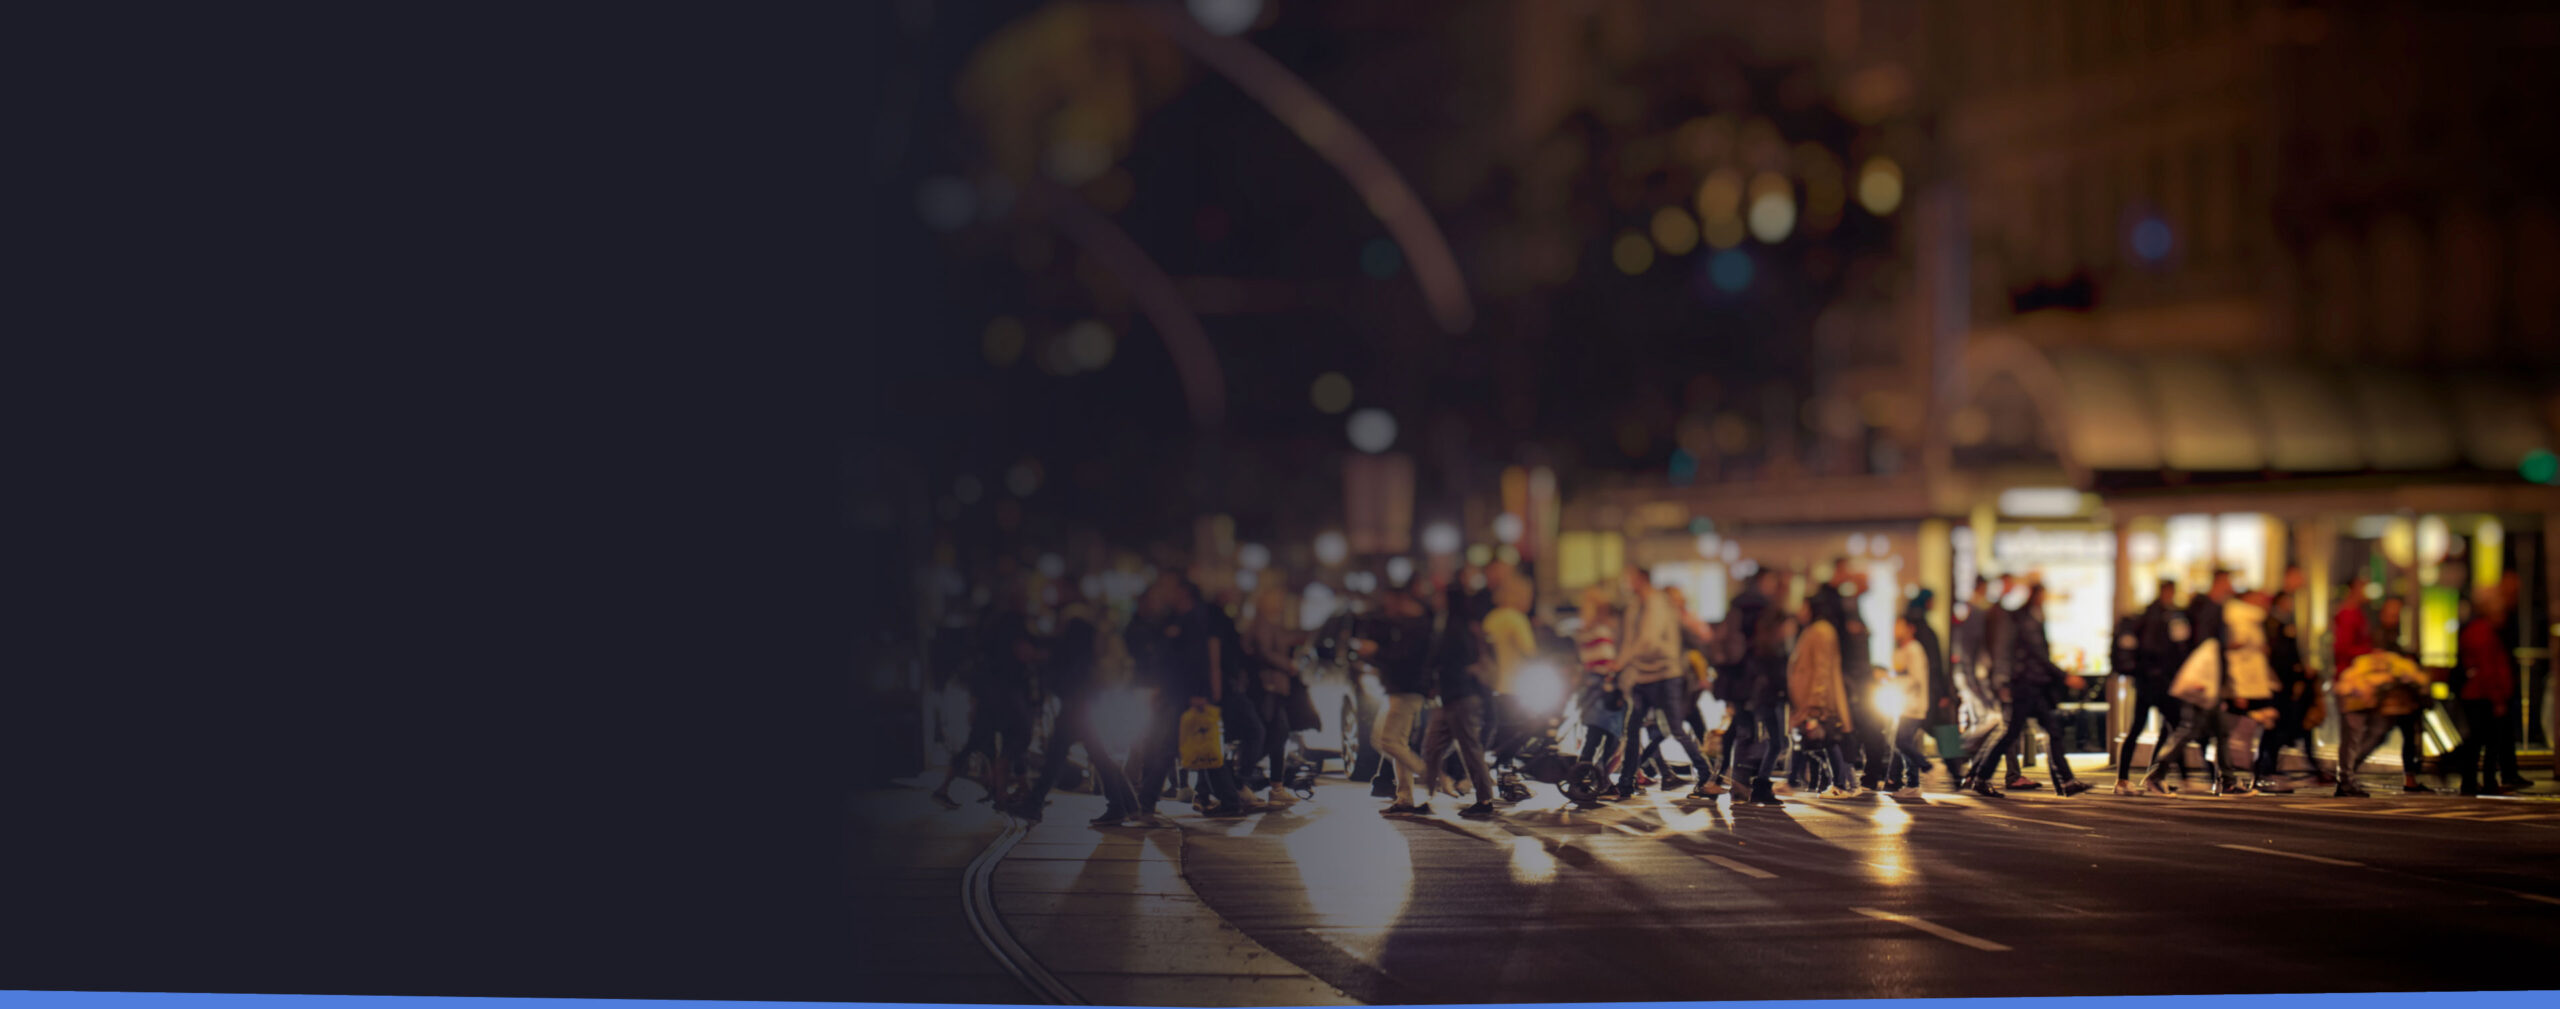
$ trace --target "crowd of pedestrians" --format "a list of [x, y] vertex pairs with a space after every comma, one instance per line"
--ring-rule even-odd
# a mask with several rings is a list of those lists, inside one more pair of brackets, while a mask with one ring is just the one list
[[[1465, 818], [1498, 816], [1496, 722], [1516, 715], [1519, 672], [1543, 653], [1558, 653], [1581, 682], [1556, 723], [1509, 727], [1581, 740], [1563, 752], [1594, 768], [1599, 803], [1687, 785], [1686, 798], [1774, 807], [1788, 795], [1922, 797], [1927, 773], [1943, 768], [1943, 788], [1989, 797], [2048, 785], [2065, 798], [2089, 791], [2063, 751], [2068, 700], [2088, 696], [2088, 680], [2055, 664], [2044, 617], [2046, 589], [2033, 574], [1975, 578], [1964, 598], [1940, 615], [1928, 590], [1870, 611], [1867, 582], [1842, 558], [1810, 592], [1791, 592], [1786, 572], [1756, 569], [1714, 625], [1700, 620], [1681, 593], [1634, 567], [1541, 614], [1529, 578], [1500, 564], [1422, 575], [1343, 602], [1343, 619], [1303, 621], [1302, 600], [1277, 580], [1244, 597], [1215, 598], [1172, 570], [1117, 607], [1087, 597], [1074, 580], [1047, 580], [1038, 599], [1010, 566], [966, 627], [950, 627], [933, 643], [933, 669], [969, 698], [968, 727], [933, 798], [956, 807], [948, 788], [973, 761], [999, 809], [1038, 820], [1050, 792], [1077, 767], [1107, 803], [1094, 825], [1165, 825], [1161, 804], [1181, 795], [1204, 817], [1244, 817], [1289, 804], [1308, 775], [1291, 742], [1325, 721], [1311, 700], [1307, 674], [1327, 661], [1376, 699], [1348, 729], [1380, 754], [1373, 784], [1388, 816], [1430, 815], [1433, 796], [1460, 796]], [[2375, 600], [2358, 574], [2330, 620], [2326, 674], [2295, 622], [2298, 572], [2274, 586], [2237, 587], [2221, 570], [2191, 593], [2163, 579], [2149, 605], [2117, 622], [2110, 672], [2128, 679], [2129, 730], [2110, 756], [2118, 796], [2157, 796], [2188, 788], [2199, 769], [2211, 794], [2290, 793], [2303, 776], [2344, 798], [2367, 797], [2358, 771], [2394, 732], [2400, 736], [2404, 792], [2423, 792], [2420, 736], [2426, 711], [2441, 711], [2460, 735], [2438, 771], [2459, 778], [2462, 795], [2523, 789], [2510, 722], [2518, 684], [2502, 637], [2514, 587], [2496, 586], [2464, 606], [2456, 667], [2429, 671], [2416, 663], [2397, 599]], [[2312, 740], [2334, 711], [2340, 759], [2324, 768]], [[1894, 611], [1879, 665], [1864, 614]], [[1322, 658], [1308, 626], [1338, 627], [1339, 650]], [[2021, 762], [2040, 744], [2048, 782], [2028, 779]], [[2299, 747], [2308, 775], [2284, 774], [2286, 751]], [[1934, 616], [1954, 631], [1942, 644]]]

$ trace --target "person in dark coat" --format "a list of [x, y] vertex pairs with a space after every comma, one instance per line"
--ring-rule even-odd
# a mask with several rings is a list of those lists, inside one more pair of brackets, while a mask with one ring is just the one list
[[[2157, 738], [2163, 742], [2174, 736], [2184, 706], [2169, 694], [2169, 686], [2190, 647], [2189, 617], [2175, 605], [2175, 582], [2165, 577], [2158, 582], [2155, 599], [2134, 618], [2131, 664], [2124, 671], [2133, 681], [2135, 699], [2132, 717], [2117, 757], [2118, 778], [2114, 790], [2118, 794], [2134, 794], [2139, 790], [2131, 783], [2132, 759], [2138, 742], [2156, 716], [2160, 726]], [[2175, 762], [2182, 779], [2187, 775], [2183, 752], [2153, 753], [2152, 760]]]
[[[1778, 572], [1764, 569], [1755, 574], [1749, 586], [1731, 605], [1725, 631], [1738, 634], [1745, 643], [1736, 686], [1728, 689], [1728, 702], [1737, 705], [1734, 760], [1728, 760], [1734, 787], [1748, 787], [1751, 806], [1781, 806], [1772, 788], [1771, 773], [1784, 747], [1788, 631], [1783, 609], [1776, 601]], [[1746, 740], [1756, 748], [1745, 752], [1739, 745]]]
[[1008, 812], [1034, 822], [1041, 820], [1046, 798], [1068, 765], [1070, 748], [1082, 744], [1106, 802], [1106, 809], [1089, 823], [1096, 827], [1118, 826], [1138, 814], [1140, 807], [1133, 787], [1122, 767], [1109, 758], [1096, 733], [1095, 714], [1098, 686], [1095, 682], [1097, 646], [1103, 618], [1099, 610], [1084, 601], [1074, 580], [1060, 583], [1062, 625], [1052, 639], [1043, 670], [1044, 687], [1061, 701], [1061, 711], [1046, 741], [1043, 766], [1029, 792]]
[[1954, 671], [1948, 655], [1929, 619], [1935, 593], [1922, 587], [1906, 605], [1904, 616], [1913, 628], [1914, 639], [1922, 648], [1929, 665], [1927, 687], [1929, 694], [1928, 714], [1923, 718], [1923, 728], [1938, 742], [1941, 760], [1949, 771], [1954, 787], [1961, 789], [1965, 764], [1959, 727], [1959, 702]]
[[2293, 599], [2289, 592], [2279, 592], [2271, 599], [2267, 624], [2268, 660], [2278, 682], [2275, 700], [2276, 723], [2258, 742], [2252, 770], [2254, 791], [2288, 795], [2294, 789], [2278, 777], [2284, 747], [2301, 745], [2315, 780], [2327, 785], [2336, 783], [2319, 769], [2315, 739], [2306, 719], [2320, 702], [2317, 679], [2304, 662], [2292, 610]]
[[2011, 657], [2004, 727], [2000, 737], [1982, 752], [1972, 767], [1970, 788], [1978, 794], [1991, 798], [2001, 795], [1988, 778], [1996, 759], [2033, 725], [2042, 727], [2049, 740], [2049, 772], [2058, 795], [2067, 797], [2086, 791], [2089, 786], [2075, 778], [2060, 747], [2060, 703], [2066, 690], [2078, 688], [2080, 678], [2063, 671], [2051, 661], [2042, 615], [2043, 586], [2031, 585], [2026, 599], [2010, 619], [2014, 653]]

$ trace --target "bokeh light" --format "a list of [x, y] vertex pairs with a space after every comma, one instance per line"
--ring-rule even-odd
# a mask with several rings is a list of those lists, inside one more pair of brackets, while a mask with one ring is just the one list
[[1734, 248], [1743, 241], [1747, 233], [1746, 225], [1737, 217], [1725, 217], [1707, 221], [1702, 228], [1702, 236], [1709, 247], [1721, 250]]
[[1097, 321], [1086, 320], [1071, 328], [1065, 337], [1067, 359], [1076, 369], [1086, 371], [1098, 370], [1108, 364], [1114, 351], [1115, 338], [1109, 327]]
[[1517, 542], [1525, 531], [1525, 521], [1518, 515], [1506, 512], [1498, 515], [1492, 520], [1492, 530], [1498, 542], [1508, 544]]
[[1466, 558], [1469, 564], [1481, 567], [1490, 563], [1496, 558], [1493, 548], [1485, 544], [1479, 543], [1468, 546], [1466, 553]]
[[1749, 255], [1738, 249], [1727, 249], [1717, 253], [1710, 261], [1709, 268], [1710, 279], [1716, 288], [1727, 293], [1737, 293], [1748, 287], [1753, 277], [1753, 265]]
[[2560, 456], [2549, 449], [2538, 448], [2526, 453], [2520, 464], [2519, 472], [2526, 480], [2541, 484], [2551, 484], [2560, 483]]
[[1613, 244], [1612, 251], [1613, 262], [1621, 272], [1631, 276], [1641, 274], [1650, 268], [1654, 259], [1653, 245], [1643, 236], [1631, 230], [1620, 234]]
[[1188, 11], [1205, 29], [1216, 35], [1233, 36], [1249, 30], [1261, 16], [1263, 5], [1261, 0], [1187, 0]]
[[1436, 522], [1422, 529], [1421, 538], [1425, 550], [1434, 555], [1448, 555], [1457, 553], [1463, 544], [1463, 536], [1456, 526], [1446, 522]]
[[1903, 195], [1903, 177], [1899, 166], [1889, 158], [1877, 156], [1868, 159], [1861, 167], [1857, 183], [1857, 198], [1861, 206], [1873, 215], [1888, 216], [1899, 206]]
[[998, 367], [1010, 366], [1021, 357], [1028, 336], [1020, 321], [1010, 316], [1000, 316], [989, 323], [982, 336], [982, 350], [989, 363]]
[[1270, 560], [1270, 550], [1261, 543], [1246, 543], [1239, 547], [1237, 553], [1238, 564], [1247, 571], [1258, 571], [1268, 567]]
[[1019, 497], [1028, 497], [1037, 491], [1041, 485], [1044, 476], [1043, 469], [1037, 461], [1027, 459], [1016, 463], [1008, 471], [1006, 478], [1006, 488]]
[[1317, 377], [1311, 386], [1310, 393], [1311, 402], [1320, 413], [1337, 414], [1348, 409], [1353, 401], [1354, 390], [1348, 378], [1339, 372], [1327, 372]]
[[975, 192], [967, 181], [953, 176], [937, 176], [920, 183], [916, 198], [918, 211], [928, 226], [939, 232], [954, 232], [968, 225], [977, 212]]
[[1362, 270], [1368, 276], [1375, 279], [1385, 279], [1393, 277], [1402, 267], [1403, 261], [1401, 252], [1394, 242], [1385, 238], [1374, 238], [1363, 245], [1360, 257]]
[[1397, 424], [1393, 416], [1383, 409], [1365, 408], [1352, 413], [1346, 425], [1346, 432], [1353, 445], [1361, 451], [1374, 454], [1387, 451], [1394, 443], [1397, 433]]
[[1339, 565], [1348, 558], [1348, 540], [1340, 531], [1325, 531], [1316, 537], [1313, 544], [1315, 553], [1320, 563], [1330, 566]]
[[1386, 574], [1390, 584], [1401, 588], [1411, 581], [1414, 571], [1414, 564], [1411, 558], [1403, 556], [1397, 556], [1389, 559], [1385, 564]]
[[1656, 211], [1650, 223], [1650, 232], [1655, 243], [1666, 253], [1672, 255], [1683, 255], [1695, 248], [1699, 238], [1697, 225], [1687, 212], [1677, 207], [1664, 207]]
[[1729, 167], [1718, 169], [1708, 174], [1700, 185], [1695, 200], [1699, 218], [1710, 224], [1720, 221], [1739, 221], [1744, 182], [1739, 172]]
[[2134, 225], [2131, 235], [2131, 244], [2136, 256], [2148, 262], [2157, 263], [2166, 260], [2173, 248], [2173, 236], [2169, 225], [2157, 216], [2145, 216]]
[[1792, 232], [1796, 217], [1796, 209], [1792, 189], [1784, 177], [1774, 172], [1764, 172], [1754, 178], [1750, 187], [1750, 205], [1747, 222], [1753, 236], [1765, 243], [1774, 244], [1784, 241]]

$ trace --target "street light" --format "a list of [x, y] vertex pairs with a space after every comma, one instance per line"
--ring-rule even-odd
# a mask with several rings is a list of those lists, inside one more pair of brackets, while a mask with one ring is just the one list
[[1319, 561], [1328, 566], [1340, 565], [1348, 556], [1348, 543], [1344, 535], [1337, 531], [1327, 531], [1317, 536], [1314, 542], [1314, 550]]
[[1384, 452], [1393, 445], [1397, 434], [1396, 420], [1385, 410], [1372, 407], [1352, 412], [1345, 431], [1353, 445], [1361, 451], [1372, 454]]

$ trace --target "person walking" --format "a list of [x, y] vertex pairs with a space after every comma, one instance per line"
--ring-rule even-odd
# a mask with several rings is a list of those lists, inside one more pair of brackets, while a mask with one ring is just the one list
[[2325, 707], [2319, 691], [2319, 681], [2304, 661], [2292, 613], [2293, 596], [2280, 590], [2269, 602], [2267, 624], [2268, 661], [2275, 678], [2275, 723], [2260, 741], [2253, 766], [2253, 789], [2272, 794], [2289, 794], [2294, 790], [2281, 776], [2281, 750], [2298, 744], [2302, 749], [2315, 784], [2335, 784], [2320, 768], [2313, 731], [2325, 716]]
[[1482, 621], [1490, 601], [1478, 593], [1467, 593], [1462, 584], [1453, 582], [1447, 589], [1431, 661], [1440, 703], [1430, 716], [1420, 756], [1424, 770], [1423, 794], [1437, 794], [1450, 750], [1453, 746], [1475, 790], [1475, 803], [1458, 811], [1463, 818], [1492, 817], [1494, 787], [1484, 750], [1482, 732], [1491, 689], [1487, 676], [1492, 659], [1482, 636]]
[[952, 755], [943, 778], [929, 797], [947, 809], [959, 808], [948, 792], [973, 754], [986, 757], [989, 769], [983, 801], [999, 805], [1009, 803], [1013, 769], [1019, 766], [1028, 750], [1033, 723], [1029, 694], [1039, 649], [1019, 592], [999, 592], [996, 601], [979, 620], [979, 655], [963, 669], [963, 684], [970, 701], [969, 736]]
[[2005, 770], [2002, 780], [2010, 790], [2032, 790], [2042, 786], [2024, 776], [2020, 755], [2032, 739], [2031, 732], [2007, 734], [2005, 723], [2011, 707], [2010, 681], [2015, 672], [2017, 611], [2008, 602], [2019, 590], [2019, 578], [2013, 573], [2003, 573], [1997, 579], [1995, 595], [1991, 596], [1984, 633], [1988, 682], [1994, 711], [1998, 712], [2004, 724], [1998, 732], [2010, 741], [2000, 753]]
[[2421, 711], [2431, 681], [2393, 639], [2382, 648], [2373, 648], [2368, 641], [2355, 648], [2343, 633], [2338, 643], [2339, 654], [2351, 656], [2336, 674], [2334, 691], [2341, 717], [2340, 750], [2335, 797], [2368, 798], [2372, 795], [2362, 787], [2359, 772], [2363, 761], [2392, 729], [2395, 718]]
[[2187, 614], [2174, 604], [2175, 582], [2165, 577], [2158, 581], [2155, 598], [2137, 615], [2134, 628], [2133, 665], [2128, 671], [2134, 688], [2134, 710], [2116, 760], [2117, 778], [2113, 790], [2117, 795], [2135, 795], [2139, 790], [2131, 783], [2132, 761], [2140, 739], [2156, 719], [2158, 728], [2150, 763], [2175, 762], [2182, 780], [2186, 775], [2184, 752], [2165, 749], [2165, 744], [2176, 731], [2183, 706], [2169, 694], [2170, 683], [2184, 657], [2189, 636]]
[[1259, 681], [1263, 743], [1261, 758], [1268, 763], [1268, 806], [1290, 805], [1296, 801], [1287, 789], [1287, 749], [1293, 730], [1292, 709], [1313, 707], [1305, 704], [1307, 687], [1297, 667], [1297, 654], [1307, 637], [1297, 624], [1298, 610], [1290, 593], [1276, 578], [1256, 590], [1241, 641], [1252, 675]]
[[2066, 689], [2077, 689], [2083, 684], [2079, 676], [2065, 672], [2052, 662], [2043, 619], [2044, 587], [2039, 583], [2030, 585], [2024, 603], [2010, 616], [2012, 648], [2002, 735], [1977, 758], [1970, 775], [1972, 791], [1989, 798], [2003, 794], [1991, 785], [1988, 775], [1995, 769], [1994, 760], [2034, 726], [2042, 728], [2048, 741], [2049, 774], [2058, 795], [2069, 797], [2086, 791], [2090, 786], [2075, 777], [2060, 746], [2060, 701]]
[[1195, 696], [1214, 707], [1222, 692], [1218, 638], [1195, 592], [1178, 574], [1168, 571], [1161, 573], [1141, 601], [1141, 613], [1124, 634], [1131, 655], [1137, 659], [1143, 687], [1152, 691], [1152, 702], [1144, 733], [1129, 757], [1130, 776], [1143, 814], [1154, 814], [1176, 765], [1179, 721]]
[[[1952, 790], [1961, 790], [1966, 762], [1960, 729], [1960, 704], [1955, 675], [1947, 654], [1929, 620], [1934, 598], [1932, 590], [1922, 588], [1917, 590], [1907, 605], [1903, 617], [1913, 627], [1914, 641], [1921, 646], [1928, 663], [1928, 709], [1921, 728], [1933, 737], [1939, 749], [1939, 756], [1948, 773]], [[1925, 771], [1928, 765], [1924, 759], [1920, 769]]]
[[[1628, 717], [1621, 749], [1630, 755], [1619, 767], [1618, 798], [1637, 796], [1636, 778], [1638, 763], [1632, 747], [1637, 727], [1647, 724], [1656, 712], [1672, 714], [1686, 695], [1683, 681], [1688, 672], [1683, 661], [1678, 617], [1669, 599], [1655, 589], [1647, 572], [1639, 566], [1626, 567], [1623, 581], [1629, 600], [1621, 634], [1623, 643], [1617, 665], [1620, 689], [1626, 694]], [[1703, 778], [1709, 765], [1683, 719], [1667, 717], [1667, 730], [1679, 744]], [[1711, 798], [1708, 794], [1692, 789], [1690, 798]]]
[[1047, 797], [1069, 764], [1070, 749], [1081, 745], [1105, 800], [1105, 809], [1088, 823], [1097, 827], [1117, 826], [1139, 814], [1136, 793], [1123, 768], [1106, 751], [1096, 730], [1095, 715], [1102, 684], [1101, 658], [1104, 616], [1083, 598], [1074, 580], [1062, 581], [1059, 620], [1044, 667], [1045, 688], [1062, 702], [1060, 712], [1045, 745], [1042, 768], [1028, 792], [1009, 812], [1034, 823], [1041, 820]]
[[2472, 616], [2461, 624], [2458, 636], [2458, 660], [2465, 675], [2458, 692], [2464, 733], [2449, 757], [2461, 778], [2460, 795], [2504, 795], [2530, 786], [2518, 769], [2513, 732], [2513, 704], [2516, 694], [2514, 670], [2503, 632], [2507, 603], [2497, 591], [2485, 591], [2472, 603]]
[[1877, 707], [1879, 712], [1896, 718], [1893, 740], [1897, 759], [1885, 781], [1892, 797], [1899, 800], [1921, 799], [1920, 778], [1926, 760], [1918, 739], [1932, 708], [1930, 691], [1931, 661], [1917, 638], [1914, 613], [1895, 619], [1893, 660], [1884, 680], [1886, 688]]
[[1370, 634], [1355, 645], [1361, 655], [1375, 667], [1388, 701], [1373, 730], [1372, 743], [1391, 762], [1379, 771], [1393, 775], [1392, 803], [1381, 812], [1387, 815], [1428, 814], [1427, 800], [1417, 800], [1416, 789], [1422, 782], [1424, 763], [1411, 746], [1412, 731], [1433, 688], [1430, 665], [1431, 626], [1423, 603], [1406, 587], [1395, 587], [1379, 594], [1385, 611], [1365, 631]]
[[[2272, 697], [2273, 685], [2264, 660], [2263, 613], [2246, 600], [2232, 599], [2228, 572], [2218, 570], [2203, 600], [2223, 599], [2221, 604], [2202, 608], [2191, 600], [2188, 610], [2196, 641], [2170, 688], [2183, 705], [2179, 727], [2155, 752], [2179, 752], [2190, 742], [2202, 741], [2211, 748], [2206, 762], [2215, 796], [2248, 794], [2236, 781], [2235, 744], [2249, 736], [2254, 726], [2237, 724], [2246, 719], [2254, 706]], [[2169, 795], [2162, 783], [2170, 764], [2156, 755], [2142, 782], [2142, 795]]]

